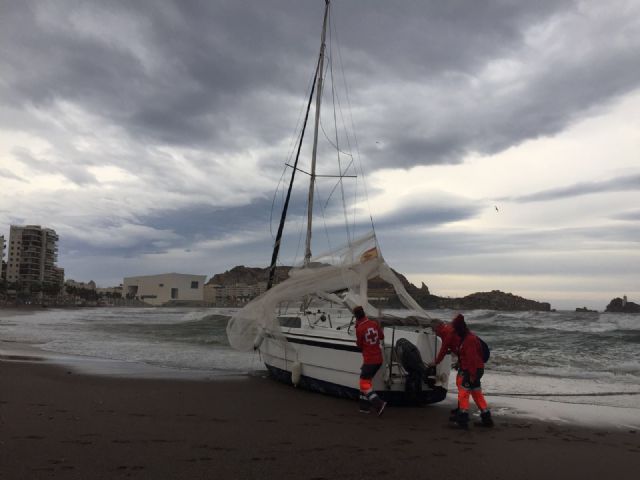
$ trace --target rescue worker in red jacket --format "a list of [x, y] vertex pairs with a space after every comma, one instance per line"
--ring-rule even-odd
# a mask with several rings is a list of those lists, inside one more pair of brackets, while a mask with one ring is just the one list
[[460, 339], [460, 344], [458, 348], [458, 375], [457, 379], [458, 391], [458, 401], [459, 411], [456, 416], [455, 421], [458, 426], [464, 429], [468, 428], [469, 417], [468, 413], [469, 405], [469, 396], [471, 396], [481, 412], [481, 425], [489, 427], [493, 427], [493, 421], [481, 388], [481, 379], [484, 372], [483, 349], [479, 339], [467, 326], [463, 315], [459, 314], [452, 320], [452, 326], [455, 332]]
[[[451, 353], [457, 356], [460, 343], [460, 338], [456, 333], [451, 323], [446, 323], [438, 319], [434, 319], [431, 325], [435, 333], [442, 341], [440, 349], [436, 357], [433, 362], [429, 364], [429, 367], [434, 367], [442, 362], [442, 361], [447, 354]], [[459, 411], [458, 407], [451, 411], [450, 421], [455, 421]], [[458, 390], [461, 388], [462, 376], [456, 376], [456, 382]]]
[[456, 333], [452, 325], [439, 320], [435, 319], [432, 322], [432, 327], [437, 336], [442, 339], [442, 345], [432, 365], [436, 365], [440, 363], [449, 352], [457, 355], [458, 348], [460, 343], [460, 339]]
[[356, 321], [355, 325], [357, 346], [361, 349], [363, 357], [359, 384], [360, 394], [359, 400], [360, 412], [369, 413], [372, 407], [379, 416], [383, 413], [386, 404], [373, 390], [372, 379], [381, 367], [383, 360], [382, 342], [384, 338], [383, 330], [377, 321], [369, 319], [365, 314], [364, 309], [360, 306], [356, 306], [353, 311]]

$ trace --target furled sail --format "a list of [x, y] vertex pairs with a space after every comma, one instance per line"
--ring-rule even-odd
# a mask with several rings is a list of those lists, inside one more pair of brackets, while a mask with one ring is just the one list
[[[350, 308], [361, 304], [369, 316], [377, 316], [378, 310], [368, 302], [367, 293], [368, 280], [377, 276], [391, 284], [403, 305], [410, 310], [413, 316], [426, 319], [430, 317], [407, 292], [401, 282], [384, 260], [377, 244], [376, 235], [372, 232], [345, 246], [328, 253], [313, 257], [308, 267], [291, 269], [288, 278], [249, 303], [232, 317], [227, 326], [227, 334], [231, 346], [238, 350], [247, 351], [252, 349], [261, 336], [267, 332], [271, 335], [280, 336], [281, 332], [277, 316], [277, 308], [280, 303], [302, 301], [310, 295], [341, 302]], [[343, 292], [338, 295], [334, 292]]]

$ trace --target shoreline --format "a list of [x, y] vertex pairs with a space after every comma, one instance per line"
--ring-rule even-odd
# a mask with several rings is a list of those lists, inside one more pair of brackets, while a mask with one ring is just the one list
[[[505, 394], [491, 391], [492, 387], [500, 389], [500, 381], [506, 378], [492, 372], [487, 376], [484, 390], [492, 410], [500, 416], [525, 421], [536, 420], [557, 425], [573, 425], [579, 427], [589, 427], [640, 431], [640, 389], [613, 393], [611, 397], [626, 397], [631, 400], [622, 405], [591, 404], [587, 399], [595, 395], [588, 393], [544, 394], [530, 393]], [[203, 370], [168, 367], [141, 362], [118, 360], [53, 352], [39, 348], [38, 344], [30, 344], [0, 339], [0, 365], [4, 362], [25, 362], [45, 365], [66, 370], [76, 375], [106, 377], [124, 380], [139, 379], [148, 380], [187, 381], [214, 381], [255, 376], [267, 376], [267, 369], [254, 369], [246, 371], [214, 370]], [[457, 404], [457, 392], [450, 378], [450, 388], [445, 400], [436, 405], [452, 409]], [[539, 382], [540, 378], [531, 377], [524, 379]], [[551, 383], [548, 390], [552, 390], [556, 387]]]
[[635, 477], [640, 455], [640, 432], [619, 429], [587, 428], [576, 425], [558, 424], [495, 414], [496, 426], [493, 430], [472, 426], [468, 433], [451, 428], [447, 420], [450, 406], [446, 402], [426, 407], [389, 408], [381, 418], [357, 413], [356, 402], [303, 391], [257, 376], [206, 379], [132, 378], [81, 374], [44, 362], [0, 360], [0, 478], [122, 478], [262, 478], [266, 479], [335, 478], [425, 478], [448, 478], [472, 474], [478, 478], [512, 479], [569, 478], [599, 478], [606, 475], [622, 479]]
[[128, 361], [60, 353], [44, 350], [38, 347], [38, 344], [30, 344], [0, 339], [0, 361], [21, 361], [34, 362], [65, 369], [77, 374], [98, 376], [115, 377], [126, 379], [139, 378], [146, 379], [191, 380], [209, 380], [220, 377], [242, 377], [247, 372], [234, 372], [226, 370], [206, 370], [182, 369], [149, 364], [150, 363]]

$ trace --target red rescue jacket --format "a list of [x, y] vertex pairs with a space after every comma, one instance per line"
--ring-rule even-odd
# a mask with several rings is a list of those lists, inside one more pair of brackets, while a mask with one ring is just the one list
[[380, 364], [383, 362], [382, 341], [384, 338], [383, 330], [377, 321], [370, 319], [366, 317], [356, 320], [356, 341], [357, 345], [362, 351], [364, 364]]
[[483, 353], [482, 347], [479, 338], [472, 332], [469, 330], [462, 340], [462, 341], [458, 350], [459, 364], [459, 369], [469, 371], [471, 379], [473, 382], [476, 377], [476, 373], [479, 368], [484, 368]]
[[443, 323], [436, 327], [436, 335], [442, 339], [442, 344], [434, 363], [438, 364], [442, 361], [447, 353], [453, 353], [457, 355], [460, 343], [460, 339], [451, 325]]

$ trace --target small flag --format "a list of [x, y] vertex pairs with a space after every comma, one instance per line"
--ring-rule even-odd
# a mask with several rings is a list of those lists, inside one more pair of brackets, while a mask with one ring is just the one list
[[360, 258], [360, 263], [364, 263], [375, 258], [378, 258], [378, 252], [377, 247], [373, 247], [363, 253]]

